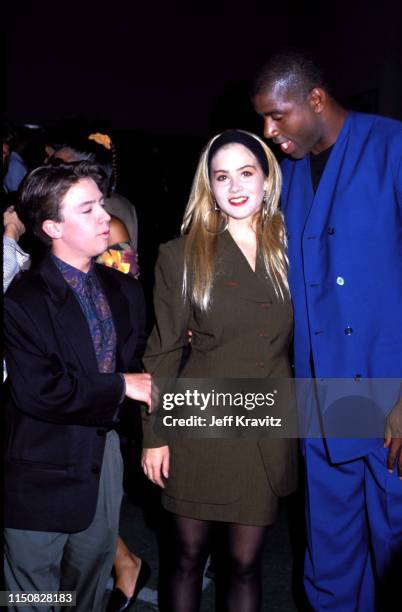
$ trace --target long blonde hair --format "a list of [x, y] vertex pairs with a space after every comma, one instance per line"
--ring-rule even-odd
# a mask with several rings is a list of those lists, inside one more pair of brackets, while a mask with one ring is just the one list
[[[181, 234], [186, 236], [185, 245], [184, 270], [182, 290], [184, 299], [188, 299], [204, 312], [210, 307], [215, 267], [215, 258], [217, 235], [226, 229], [222, 224], [223, 215], [215, 207], [215, 203], [210, 183], [208, 164], [210, 149], [214, 141], [222, 135], [218, 134], [208, 142], [201, 155], [193, 182], [189, 200], [185, 211], [181, 228]], [[289, 291], [287, 277], [288, 261], [286, 251], [287, 244], [283, 216], [278, 207], [282, 183], [282, 175], [278, 164], [270, 148], [257, 135], [241, 130], [236, 131], [254, 138], [261, 147], [267, 159], [268, 171], [266, 193], [256, 219], [256, 229], [257, 249], [262, 255], [267, 275], [271, 278], [277, 296], [283, 300], [285, 295]]]

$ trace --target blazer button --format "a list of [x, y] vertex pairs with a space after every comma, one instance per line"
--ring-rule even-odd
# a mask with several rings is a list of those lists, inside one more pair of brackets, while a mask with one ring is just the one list
[[328, 231], [327, 229], [328, 235], [334, 235], [335, 233], [335, 229], [332, 227], [328, 227]]
[[348, 336], [352, 335], [353, 331], [353, 329], [349, 326], [347, 326], [344, 330], [345, 335], [349, 335]]
[[101, 469], [100, 470], [100, 466], [96, 465], [93, 465], [91, 469], [91, 472], [96, 475], [100, 473]]
[[338, 276], [336, 280], [336, 282], [339, 286], [343, 286], [345, 283], [345, 281], [343, 277], [339, 276]]

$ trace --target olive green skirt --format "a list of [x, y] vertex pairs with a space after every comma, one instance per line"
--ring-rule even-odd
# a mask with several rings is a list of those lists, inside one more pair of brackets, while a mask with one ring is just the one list
[[[178, 515], [201, 520], [214, 521], [221, 521], [231, 523], [260, 526], [274, 524], [277, 514], [279, 498], [274, 492], [269, 482], [259, 448], [256, 443], [253, 452], [253, 460], [246, 462], [250, 465], [243, 489], [239, 491], [239, 496], [236, 500], [226, 504], [203, 503], [180, 499], [167, 495], [165, 490], [162, 495], [162, 505], [169, 511]], [[174, 473], [171, 473], [169, 478], [174, 478]], [[232, 478], [237, 476], [230, 474]]]

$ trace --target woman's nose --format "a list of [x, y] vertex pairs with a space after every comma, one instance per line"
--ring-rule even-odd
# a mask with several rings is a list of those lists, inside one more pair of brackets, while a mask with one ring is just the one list
[[229, 187], [230, 192], [235, 192], [239, 191], [240, 186], [239, 182], [237, 178], [235, 178], [231, 180], [230, 185], [230, 189]]

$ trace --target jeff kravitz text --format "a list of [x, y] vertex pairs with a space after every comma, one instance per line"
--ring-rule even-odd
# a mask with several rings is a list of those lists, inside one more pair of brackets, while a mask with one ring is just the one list
[[243, 415], [227, 415], [219, 418], [213, 415], [209, 418], [193, 415], [186, 418], [174, 417], [171, 415], [165, 415], [162, 419], [163, 425], [166, 427], [281, 427], [282, 418], [276, 418], [268, 415], [260, 418], [254, 418]]

